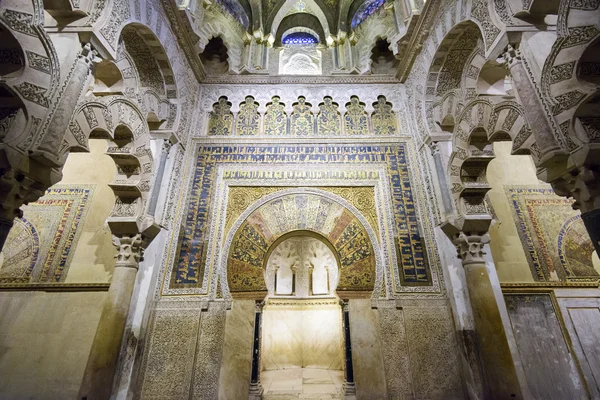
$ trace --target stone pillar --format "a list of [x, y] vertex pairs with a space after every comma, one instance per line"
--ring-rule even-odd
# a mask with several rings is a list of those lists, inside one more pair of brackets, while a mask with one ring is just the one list
[[469, 232], [459, 231], [453, 235], [452, 239], [457, 248], [458, 254], [465, 271], [466, 282], [473, 312], [475, 327], [486, 379], [488, 394], [485, 398], [498, 399], [522, 399], [523, 397], [501, 317], [499, 306], [496, 300], [486, 266], [483, 249], [484, 245], [489, 242], [487, 234], [476, 232]]
[[87, 82], [89, 74], [92, 68], [92, 62], [95, 58], [97, 53], [92, 48], [88, 42], [83, 48], [79, 55], [71, 76], [57, 106], [47, 130], [43, 136], [41, 143], [33, 153], [33, 157], [45, 164], [55, 167], [62, 167], [65, 160], [58, 158], [63, 155], [58, 154], [58, 149], [62, 148], [62, 141], [66, 133], [75, 108], [78, 102]]
[[439, 143], [434, 141], [430, 143], [429, 148], [430, 146], [432, 157], [433, 157], [437, 175], [438, 177], [444, 210], [444, 214], [447, 215], [451, 214], [453, 209], [452, 205], [452, 201], [448, 187], [446, 176], [441, 156]]
[[137, 271], [141, 260], [143, 251], [141, 234], [113, 236], [113, 242], [118, 250], [111, 283], [90, 352], [83, 379], [78, 398], [82, 400], [108, 400], [112, 391], [114, 376], [130, 305], [131, 298], [135, 283]]
[[352, 358], [352, 350], [350, 330], [349, 309], [349, 302], [346, 300], [341, 301], [342, 313], [342, 327], [344, 335], [344, 352], [345, 362], [343, 391], [345, 399], [354, 400], [356, 399], [356, 391]]
[[262, 311], [264, 306], [264, 302], [257, 302], [256, 303], [255, 314], [254, 335], [252, 360], [251, 379], [249, 393], [249, 400], [261, 400], [264, 390], [260, 381], [260, 362], [261, 340], [261, 329]]
[[525, 112], [524, 115], [532, 132], [539, 150], [540, 166], [546, 166], [550, 161], [553, 163], [557, 161], [552, 158], [558, 156], [566, 156], [565, 150], [560, 147], [554, 136], [553, 130], [549, 120], [550, 116], [545, 111], [541, 100], [537, 92], [535, 84], [532, 80], [519, 50], [508, 44], [507, 51], [503, 54], [514, 82], [513, 88], [518, 103], [522, 105]]

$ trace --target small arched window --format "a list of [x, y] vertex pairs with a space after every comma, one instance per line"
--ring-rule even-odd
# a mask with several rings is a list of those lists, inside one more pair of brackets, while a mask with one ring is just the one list
[[294, 32], [286, 35], [282, 38], [282, 44], [287, 45], [311, 45], [318, 44], [318, 39], [312, 34], [308, 32]]
[[385, 2], [385, 0], [368, 0], [363, 3], [357, 10], [352, 19], [351, 26], [353, 30], [359, 25], [366, 19], [371, 15], [377, 11]]

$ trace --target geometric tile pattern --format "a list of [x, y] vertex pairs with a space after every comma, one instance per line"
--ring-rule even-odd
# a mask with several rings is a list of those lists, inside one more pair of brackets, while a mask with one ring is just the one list
[[395, 222], [394, 230], [397, 237], [397, 259], [402, 285], [426, 285], [432, 282], [426, 257], [423, 238], [420, 232], [407, 161], [405, 143], [373, 145], [301, 144], [275, 145], [269, 144], [253, 145], [241, 144], [237, 145], [215, 144], [199, 145], [184, 218], [170, 284], [170, 288], [193, 288], [202, 287], [208, 242], [209, 217], [214, 197], [215, 174], [220, 164], [283, 166], [291, 164], [298, 165], [359, 165], [370, 166], [374, 164], [382, 164], [386, 166], [390, 191], [390, 196]]

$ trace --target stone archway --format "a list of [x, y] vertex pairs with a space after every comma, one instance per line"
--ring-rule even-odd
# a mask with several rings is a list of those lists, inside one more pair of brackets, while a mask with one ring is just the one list
[[[341, 198], [315, 188], [316, 189], [287, 189], [268, 195], [252, 204], [236, 221], [229, 232], [223, 249], [221, 285], [224, 297], [240, 295], [251, 298], [262, 299], [266, 293], [266, 285], [264, 280], [263, 263], [269, 248], [278, 238], [291, 231], [310, 231], [321, 235], [331, 243], [336, 251], [341, 264], [338, 290], [352, 296], [369, 297], [373, 291], [383, 285], [383, 275], [380, 249], [373, 229], [359, 211]], [[285, 220], [276, 218], [284, 216]]]

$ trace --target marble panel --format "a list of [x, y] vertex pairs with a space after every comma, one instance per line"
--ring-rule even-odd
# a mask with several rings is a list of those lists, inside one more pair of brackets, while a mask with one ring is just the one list
[[598, 345], [600, 341], [600, 335], [598, 329], [600, 325], [600, 291], [583, 289], [571, 290], [564, 289], [555, 291], [569, 337], [572, 344], [572, 349], [578, 361], [583, 377], [586, 381], [589, 392], [590, 398], [600, 398], [600, 353]]
[[233, 300], [232, 309], [226, 312], [225, 335], [223, 350], [223, 360], [221, 366], [219, 381], [219, 400], [241, 399], [248, 396], [252, 361], [252, 353], [254, 329], [255, 307], [255, 300]]
[[[562, 333], [560, 325], [550, 294], [506, 294], [505, 299], [512, 327], [527, 379], [527, 383], [534, 397], [551, 400], [556, 399], [582, 399], [586, 397], [585, 389], [574, 360], [571, 355]], [[547, 384], [552, 381], [552, 385]]]
[[381, 334], [382, 350], [387, 384], [387, 394], [389, 399], [411, 399], [413, 390], [410, 375], [410, 361], [408, 355], [408, 347], [404, 324], [404, 314], [402, 309], [397, 309], [394, 301], [390, 301], [383, 304], [379, 302], [378, 307], [379, 319]]
[[357, 399], [387, 399], [386, 390], [385, 371], [384, 367], [377, 311], [371, 308], [371, 301], [366, 299], [349, 300], [351, 341], [352, 345], [352, 356], [357, 395]]
[[162, 400], [188, 398], [192, 376], [198, 331], [200, 323], [200, 309], [157, 309], [155, 312], [146, 346], [141, 392], [140, 398]]
[[414, 392], [414, 399], [430, 400], [441, 399], [439, 400], [463, 399], [464, 395], [458, 357], [458, 343], [455, 332], [450, 308], [448, 302], [435, 300], [411, 301], [406, 300], [402, 305], [404, 313], [406, 334], [409, 349], [410, 367]]
[[196, 350], [196, 360], [194, 368], [194, 378], [192, 388], [192, 398], [199, 400], [213, 400], [218, 398], [219, 384], [219, 377], [223, 353], [224, 335], [226, 319], [226, 304], [223, 302], [211, 302], [207, 311], [201, 314], [200, 330]]
[[343, 368], [342, 332], [341, 323], [341, 308], [336, 304], [317, 305], [313, 304], [303, 306], [300, 299], [297, 302], [291, 305], [266, 305], [263, 314], [262, 337], [262, 350], [261, 361], [263, 370], [272, 370], [304, 367], [339, 370]]

